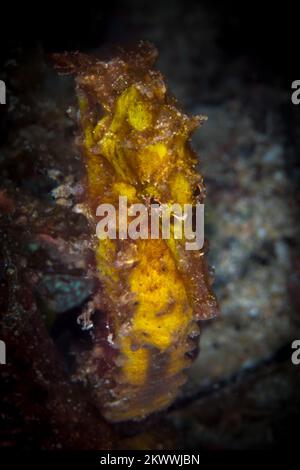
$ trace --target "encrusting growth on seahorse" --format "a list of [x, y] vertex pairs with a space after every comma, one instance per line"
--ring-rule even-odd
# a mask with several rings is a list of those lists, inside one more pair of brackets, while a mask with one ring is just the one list
[[[94, 249], [96, 266], [102, 286], [101, 295], [110, 327], [109, 344], [113, 351], [105, 371], [100, 372], [96, 362], [102, 360], [106, 349], [99, 346], [99, 326], [94, 325], [95, 346], [80, 370], [81, 376], [93, 386], [98, 401], [107, 419], [117, 421], [142, 418], [171, 404], [185, 380], [184, 371], [196, 356], [199, 332], [199, 321], [214, 317], [217, 313], [217, 304], [211, 289], [204, 249], [187, 251], [183, 239], [114, 239], [98, 240], [95, 235]], [[194, 204], [204, 201], [205, 191], [202, 177], [195, 169], [197, 159], [189, 144], [190, 135], [204, 118], [187, 116], [179, 109], [175, 99], [168, 94], [162, 75], [152, 67], [158, 54], [152, 45], [142, 42], [133, 51], [120, 53], [107, 62], [79, 53], [57, 55], [55, 59], [60, 72], [75, 73], [80, 114], [81, 136], [81, 149], [86, 168], [86, 203], [94, 217], [94, 228], [97, 222], [96, 209], [99, 204], [109, 203], [118, 208], [119, 196], [126, 196], [129, 203], [152, 201], [162, 204]]]

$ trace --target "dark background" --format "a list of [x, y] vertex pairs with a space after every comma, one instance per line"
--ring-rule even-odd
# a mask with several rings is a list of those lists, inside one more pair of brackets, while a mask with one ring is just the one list
[[[219, 2], [201, 0], [197, 2], [189, 0], [183, 2], [176, 0], [168, 2], [117, 0], [106, 2], [47, 2], [37, 3], [23, 2], [15, 3], [5, 2], [1, 9], [1, 39], [2, 53], [5, 55], [7, 45], [12, 44], [34, 45], [39, 40], [47, 51], [57, 51], [95, 48], [108, 43], [123, 43], [139, 40], [145, 24], [152, 23], [153, 30], [162, 28], [165, 20], [162, 6], [170, 10], [179, 8], [180, 14], [179, 21], [184, 22], [185, 15], [191, 11], [197, 12], [204, 8], [210, 13], [217, 32], [216, 42], [227, 57], [232, 58], [245, 57], [257, 70], [252, 75], [271, 80], [292, 80], [299, 65], [297, 59], [297, 45], [299, 22], [299, 13], [294, 2], [268, 2], [258, 1], [242, 3], [233, 1]], [[198, 45], [195, 41], [190, 47], [197, 49]], [[169, 45], [172, 49], [172, 36], [169, 36]], [[136, 19], [133, 25], [132, 18]]]
[[[65, 110], [74, 103], [74, 87], [71, 79], [58, 78], [47, 61], [51, 52], [77, 50], [100, 54], [114, 44], [125, 46], [142, 39], [152, 41], [160, 52], [158, 67], [164, 74], [171, 89], [188, 112], [208, 114], [208, 124], [194, 135], [193, 145], [200, 154], [200, 168], [207, 186], [206, 234], [210, 241], [210, 263], [215, 269], [214, 289], [220, 302], [221, 318], [202, 325], [201, 350], [182, 395], [162, 419], [167, 431], [162, 432], [156, 422], [145, 425], [152, 435], [153, 445], [172, 446], [178, 449], [252, 449], [293, 447], [298, 436], [294, 431], [300, 417], [300, 380], [297, 366], [291, 364], [291, 341], [300, 338], [299, 310], [300, 306], [299, 192], [300, 108], [291, 104], [291, 82], [300, 77], [297, 43], [299, 42], [299, 16], [294, 3], [183, 1], [111, 1], [104, 2], [56, 2], [8, 4], [1, 6], [0, 33], [2, 73], [8, 85], [9, 112], [0, 109], [2, 119], [0, 156], [1, 187], [17, 198], [24, 198], [24, 205], [49, 203], [50, 191], [63, 182], [47, 176], [48, 169], [60, 170], [66, 176], [73, 172], [76, 179], [79, 169], [68, 149], [76, 133], [76, 127], [67, 120]], [[3, 397], [4, 445], [30, 448], [49, 447], [49, 417], [31, 410], [32, 395], [42, 409], [47, 398], [38, 391], [25, 389], [17, 382], [7, 385], [11, 398]], [[57, 347], [61, 347], [64, 329], [70, 327], [65, 317], [51, 333]], [[138, 437], [142, 430], [132, 425], [120, 429], [123, 437], [128, 432]], [[143, 439], [138, 438], [128, 446], [143, 448]], [[20, 389], [25, 402], [19, 403]], [[46, 149], [41, 152], [41, 141]]]

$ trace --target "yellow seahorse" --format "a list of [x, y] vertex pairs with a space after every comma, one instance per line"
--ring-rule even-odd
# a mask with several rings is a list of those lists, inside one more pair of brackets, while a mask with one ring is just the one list
[[[103, 289], [102, 294], [113, 333], [110, 339], [114, 352], [112, 364], [100, 378], [95, 363], [103, 352], [98, 349], [81, 368], [81, 374], [92, 384], [104, 414], [109, 420], [116, 421], [141, 418], [166, 407], [173, 401], [186, 377], [182, 371], [190, 365], [197, 347], [199, 332], [198, 322], [217, 315], [217, 303], [211, 291], [204, 250], [186, 251], [184, 241], [171, 236], [170, 240], [158, 239], [108, 239], [95, 241], [95, 256], [98, 273]], [[118, 208], [119, 196], [126, 196], [129, 203], [153, 201], [159, 204], [194, 204], [205, 199], [203, 178], [195, 169], [197, 159], [189, 144], [190, 133], [200, 124], [204, 117], [188, 117], [178, 107], [175, 99], [168, 94], [162, 75], [152, 67], [158, 53], [152, 45], [142, 42], [133, 51], [120, 53], [107, 62], [78, 53], [61, 55], [57, 58], [60, 70], [75, 73], [80, 114], [82, 154], [85, 162], [87, 179], [86, 202], [94, 216], [99, 203], [109, 203]]]

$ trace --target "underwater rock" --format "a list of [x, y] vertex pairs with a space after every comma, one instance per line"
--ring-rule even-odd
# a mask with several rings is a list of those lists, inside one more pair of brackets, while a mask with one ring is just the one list
[[41, 280], [37, 285], [36, 290], [40, 299], [44, 302], [48, 309], [56, 313], [63, 313], [79, 305], [92, 294], [95, 284], [92, 279], [64, 274], [48, 274], [43, 276]]

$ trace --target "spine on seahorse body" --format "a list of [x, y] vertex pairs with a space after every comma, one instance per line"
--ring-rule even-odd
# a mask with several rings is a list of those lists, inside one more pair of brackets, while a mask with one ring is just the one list
[[[94, 326], [95, 347], [80, 368], [81, 376], [92, 384], [104, 414], [109, 420], [118, 421], [144, 417], [171, 404], [185, 380], [184, 371], [196, 356], [199, 332], [198, 321], [214, 317], [217, 313], [217, 304], [211, 289], [204, 250], [185, 250], [185, 239], [125, 239], [120, 239], [117, 235], [116, 239], [95, 240], [94, 248], [97, 271], [103, 288], [101, 294], [105, 300], [106, 314], [111, 332], [109, 342], [113, 353], [107, 354], [103, 345], [103, 334], [100, 327]], [[204, 117], [187, 117], [178, 107], [175, 99], [168, 95], [162, 75], [153, 68], [157, 53], [153, 46], [141, 42], [133, 52], [122, 52], [108, 62], [78, 53], [61, 55], [57, 59], [60, 70], [75, 73], [80, 114], [81, 136], [81, 148], [86, 168], [86, 202], [94, 216], [99, 204], [108, 203], [118, 208], [119, 196], [126, 197], [129, 204], [150, 201], [160, 204], [194, 204], [204, 201], [205, 191], [202, 177], [195, 169], [197, 159], [189, 144], [190, 135]], [[96, 364], [106, 359], [107, 368], [104, 372]]]

